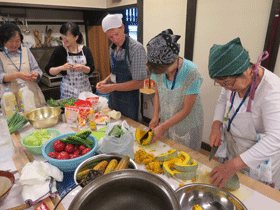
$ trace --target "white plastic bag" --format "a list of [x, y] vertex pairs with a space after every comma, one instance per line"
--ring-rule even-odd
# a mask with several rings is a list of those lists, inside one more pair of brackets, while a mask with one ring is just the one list
[[[120, 122], [119, 120], [118, 122], [110, 123], [107, 126], [106, 132], [104, 137], [102, 143], [97, 151], [99, 153], [115, 153], [123, 155], [127, 155], [132, 159], [134, 159], [134, 152], [133, 147], [134, 141], [133, 128], [132, 128], [128, 125], [126, 121]], [[124, 133], [118, 138], [111, 136], [108, 135], [115, 125], [121, 125], [121, 127]]]
[[101, 111], [107, 109], [108, 107], [108, 102], [109, 100], [107, 98], [94, 94], [90, 92], [83, 92], [79, 94], [78, 99], [82, 100], [86, 100], [86, 98], [91, 97], [99, 97], [98, 103], [97, 106], [97, 111]]

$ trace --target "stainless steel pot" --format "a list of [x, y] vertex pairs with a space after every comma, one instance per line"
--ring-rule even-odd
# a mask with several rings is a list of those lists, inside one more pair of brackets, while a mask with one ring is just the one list
[[84, 187], [76, 196], [71, 203], [69, 207], [70, 210], [136, 210], [180, 210], [180, 204], [171, 186], [157, 175], [142, 170], [130, 169], [124, 169], [126, 170], [115, 171], [101, 176], [97, 178]]

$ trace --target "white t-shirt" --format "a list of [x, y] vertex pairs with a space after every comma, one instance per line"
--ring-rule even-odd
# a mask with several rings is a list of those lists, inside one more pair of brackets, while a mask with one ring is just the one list
[[[252, 168], [255, 168], [264, 161], [270, 157], [280, 152], [280, 78], [276, 75], [268, 70], [265, 69], [263, 77], [261, 81], [256, 90], [254, 99], [251, 103], [251, 109], [253, 124], [257, 132], [264, 134], [263, 138], [257, 143], [245, 152], [240, 155], [241, 159], [245, 162], [246, 165]], [[223, 88], [217, 103], [214, 116], [214, 121], [217, 120], [223, 122], [224, 113], [229, 110], [225, 110], [226, 102], [230, 100], [231, 91]], [[237, 115], [245, 113], [247, 108], [249, 98], [248, 96], [244, 103], [241, 107]], [[233, 106], [233, 109], [236, 110], [242, 100], [237, 94], [236, 94]]]

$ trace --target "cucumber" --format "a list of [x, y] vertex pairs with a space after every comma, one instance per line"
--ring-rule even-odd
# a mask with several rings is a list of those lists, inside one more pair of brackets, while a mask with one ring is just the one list
[[91, 149], [92, 147], [90, 143], [89, 144], [90, 141], [85, 140], [79, 137], [74, 135], [75, 136], [70, 135], [66, 137], [68, 138], [66, 139], [69, 139], [73, 141], [81, 142], [83, 144], [87, 147]]
[[84, 130], [83, 130], [75, 134], [75, 136], [77, 136], [83, 139], [86, 139], [91, 133], [92, 132], [87, 129], [86, 129]]

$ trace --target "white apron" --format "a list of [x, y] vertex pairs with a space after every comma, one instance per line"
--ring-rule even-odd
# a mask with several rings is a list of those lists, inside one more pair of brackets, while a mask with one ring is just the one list
[[[226, 150], [226, 159], [232, 159], [238, 156], [242, 153], [249, 149], [260, 140], [264, 135], [256, 132], [253, 122], [251, 112], [247, 112], [245, 113], [238, 113], [233, 120], [229, 131], [227, 131], [228, 125], [228, 121], [223, 123], [223, 130], [224, 142], [219, 148], [216, 155], [223, 153], [221, 150]], [[258, 166], [258, 168], [247, 168], [242, 170], [243, 173], [253, 178], [279, 190], [280, 188], [280, 166], [279, 168], [280, 153], [279, 155], [270, 157], [271, 158]], [[229, 114], [230, 119], [236, 110], [232, 110]], [[226, 109], [227, 111], [231, 104], [228, 100]]]
[[[34, 97], [36, 108], [43, 107], [41, 106], [46, 106], [45, 98], [37, 82], [33, 81], [25, 81], [20, 79], [16, 79], [6, 84], [0, 84], [1, 92], [1, 98], [4, 93], [5, 88], [9, 88], [10, 92], [14, 93], [16, 97], [17, 101], [17, 104], [20, 104], [18, 94], [18, 90], [20, 89], [20, 85], [23, 83], [24, 84], [34, 93]], [[18, 72], [18, 69], [12, 64], [14, 63], [18, 68], [20, 65], [20, 57], [11, 57], [10, 59], [3, 53], [5, 52], [0, 52], [0, 58], [3, 64], [3, 68], [5, 72], [5, 73], [9, 74]], [[20, 72], [24, 72], [30, 74], [30, 66], [28, 58], [27, 49], [26, 47], [21, 47], [22, 51], [22, 62]], [[19, 111], [21, 111], [21, 106], [17, 106], [19, 107]]]
[[[61, 99], [69, 98], [73, 97], [78, 98], [79, 94], [87, 91], [92, 92], [91, 86], [89, 81], [89, 77], [82, 71], [77, 72], [72, 69], [68, 70], [67, 71], [67, 75], [64, 76], [62, 80], [60, 88], [61, 94]], [[82, 64], [82, 65], [86, 65], [87, 61], [82, 49], [83, 47], [81, 46], [82, 55], [69, 56], [69, 52], [66, 48], [67, 54], [67, 63], [69, 63], [73, 65]]]

